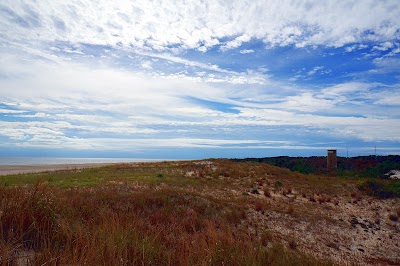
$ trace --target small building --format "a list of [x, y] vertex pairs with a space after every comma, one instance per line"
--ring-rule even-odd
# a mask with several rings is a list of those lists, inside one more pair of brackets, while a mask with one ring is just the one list
[[336, 169], [337, 167], [337, 150], [329, 149], [331, 150], [327, 150], [327, 168], [330, 169]]

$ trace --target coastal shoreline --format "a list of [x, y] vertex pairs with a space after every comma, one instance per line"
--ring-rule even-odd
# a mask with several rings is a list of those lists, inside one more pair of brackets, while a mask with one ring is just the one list
[[54, 171], [65, 170], [83, 169], [88, 168], [93, 168], [111, 165], [119, 164], [121, 163], [85, 163], [83, 164], [43, 164], [21, 165], [0, 165], [0, 176], [9, 175], [23, 174], [28, 173], [34, 173]]

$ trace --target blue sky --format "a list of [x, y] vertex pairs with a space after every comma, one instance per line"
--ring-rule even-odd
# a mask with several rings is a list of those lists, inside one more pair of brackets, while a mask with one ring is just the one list
[[180, 1], [176, 0], [156, 1], [32, 1], [2, 0], [0, 6], [0, 156], [116, 157], [161, 158], [255, 157], [282, 155], [324, 155], [329, 148], [337, 148], [340, 155], [372, 155], [376, 145], [378, 154], [400, 154], [400, 19], [400, 2], [375, 0], [353, 1], [258, 1]]

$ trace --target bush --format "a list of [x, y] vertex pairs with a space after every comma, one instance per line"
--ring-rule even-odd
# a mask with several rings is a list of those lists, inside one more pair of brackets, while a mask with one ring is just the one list
[[372, 196], [378, 197], [381, 198], [396, 198], [394, 197], [400, 198], [400, 180], [391, 180], [373, 179], [369, 179], [371, 180], [364, 181], [358, 185], [359, 190], [363, 191]]
[[264, 191], [264, 196], [268, 198], [270, 198], [272, 196], [271, 193], [268, 188], [265, 188]]
[[396, 222], [398, 221], [399, 217], [395, 214], [390, 214], [389, 217], [390, 220]]

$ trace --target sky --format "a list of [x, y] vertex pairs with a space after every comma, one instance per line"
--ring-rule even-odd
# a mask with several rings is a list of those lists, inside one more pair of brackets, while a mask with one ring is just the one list
[[77, 0], [61, 1], [47, 0], [1, 0], [0, 5], [0, 156], [43, 157], [113, 157], [177, 159], [262, 157], [283, 155], [296, 156], [326, 155], [326, 149], [337, 149], [340, 156], [370, 155], [376, 152], [380, 155], [400, 153], [400, 2], [396, 0], [287, 1], [247, 0], [149, 0], [137, 1]]

